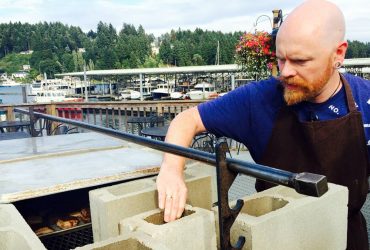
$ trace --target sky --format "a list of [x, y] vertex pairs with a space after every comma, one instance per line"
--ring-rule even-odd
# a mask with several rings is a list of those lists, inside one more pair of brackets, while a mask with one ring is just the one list
[[[125, 22], [137, 26], [142, 25], [146, 32], [159, 36], [174, 29], [193, 30], [198, 27], [203, 29], [226, 32], [243, 31], [249, 32], [259, 30], [271, 31], [271, 24], [269, 18], [263, 15], [272, 16], [272, 9], [282, 9], [283, 15], [287, 15], [293, 8], [303, 2], [298, 0], [286, 0], [282, 1], [272, 0], [167, 0], [0, 0], [0, 23], [16, 22], [16, 21], [32, 23], [36, 23], [41, 21], [54, 22], [58, 21], [68, 25], [79, 26], [84, 31], [95, 30], [99, 21], [110, 23], [119, 31]], [[347, 39], [365, 42], [370, 42], [370, 29], [369, 0], [336, 0], [335, 2], [342, 10], [345, 16], [347, 25]]]

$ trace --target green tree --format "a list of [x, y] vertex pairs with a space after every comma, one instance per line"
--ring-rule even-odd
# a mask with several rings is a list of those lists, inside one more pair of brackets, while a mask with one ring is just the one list
[[40, 61], [40, 72], [42, 72], [46, 73], [48, 78], [54, 78], [54, 76], [56, 73], [60, 73], [62, 70], [62, 65], [57, 61], [53, 59], [47, 59]]
[[201, 55], [197, 54], [194, 54], [192, 60], [193, 65], [199, 65], [197, 66], [204, 65], [204, 61]]
[[74, 66], [74, 71], [83, 71], [84, 69], [84, 60], [81, 52], [73, 51], [72, 54]]
[[62, 55], [61, 61], [63, 72], [73, 72], [75, 68], [75, 66], [72, 54], [68, 53], [66, 53]]

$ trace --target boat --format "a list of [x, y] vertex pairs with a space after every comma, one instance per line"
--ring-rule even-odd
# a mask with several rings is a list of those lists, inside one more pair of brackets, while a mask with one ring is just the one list
[[173, 92], [170, 93], [170, 98], [175, 100], [184, 99], [184, 96], [185, 92], [184, 88], [182, 88], [178, 86], [178, 87], [175, 88]]
[[37, 103], [59, 102], [78, 102], [83, 101], [83, 98], [77, 97], [68, 96], [66, 92], [63, 90], [58, 90], [52, 89], [46, 90], [48, 89], [44, 89], [40, 91], [39, 91], [34, 98], [33, 101]]
[[217, 96], [217, 92], [215, 91], [215, 87], [211, 84], [206, 82], [203, 82], [196, 84], [193, 89], [187, 93], [191, 100], [200, 100], [214, 98]]
[[63, 80], [64, 79], [45, 79], [43, 80], [35, 81], [31, 84], [29, 93], [27, 94], [30, 96], [38, 96], [38, 94], [46, 90], [57, 90], [65, 92], [66, 95], [70, 95], [75, 94], [75, 89], [73, 85], [68, 82]]
[[21, 84], [22, 83], [18, 83], [11, 79], [7, 78], [7, 76], [6, 75], [2, 75], [0, 81], [0, 87], [5, 87], [20, 86]]
[[132, 89], [126, 88], [128, 89], [124, 89], [119, 92], [121, 98], [119, 99], [124, 100], [135, 100], [140, 99], [140, 92], [137, 91]]
[[184, 93], [177, 91], [170, 93], [170, 98], [176, 100], [183, 99], [184, 97]]
[[42, 89], [43, 83], [42, 85], [41, 81], [33, 81], [30, 86], [28, 96], [35, 96], [41, 91], [42, 91], [43, 87]]
[[157, 88], [151, 91], [151, 95], [153, 98], [155, 100], [167, 98], [170, 98], [170, 95], [173, 91], [173, 85], [171, 84], [166, 83], [162, 83], [157, 85]]
[[[143, 82], [142, 88], [140, 91], [140, 83], [134, 85], [134, 90], [138, 92], [139, 92], [139, 94], [142, 92], [143, 99], [147, 99], [147, 98], [151, 97], [152, 94], [151, 93], [154, 88], [150, 82]], [[139, 97], [138, 99], [140, 99]]]

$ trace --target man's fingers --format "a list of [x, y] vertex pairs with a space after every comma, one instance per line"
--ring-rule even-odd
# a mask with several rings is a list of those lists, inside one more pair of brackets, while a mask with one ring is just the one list
[[171, 211], [172, 207], [172, 195], [170, 194], [166, 194], [165, 197], [165, 201], [164, 216], [164, 220], [165, 222], [169, 222], [170, 220]]
[[179, 203], [178, 208], [176, 216], [177, 219], [180, 218], [184, 210], [185, 205], [186, 201], [186, 194], [188, 192], [186, 192], [182, 194], [180, 194], [178, 203], [178, 205]]
[[179, 207], [179, 195], [177, 194], [175, 195], [174, 196], [172, 200], [172, 208], [170, 217], [170, 221], [173, 221], [177, 219], [177, 215]]
[[158, 205], [160, 209], [164, 209], [165, 207], [165, 192], [161, 191], [162, 192], [158, 191]]

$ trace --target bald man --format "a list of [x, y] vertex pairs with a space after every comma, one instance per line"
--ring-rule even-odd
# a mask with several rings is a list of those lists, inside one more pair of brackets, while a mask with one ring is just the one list
[[[309, 0], [297, 7], [287, 18], [281, 26], [277, 36], [276, 51], [280, 73], [279, 78], [272, 78], [240, 87], [224, 96], [180, 113], [171, 123], [166, 139], [167, 142], [188, 147], [195, 135], [206, 130], [218, 136], [224, 136], [235, 139], [247, 146], [253, 158], [257, 163], [294, 172], [309, 172], [326, 175], [329, 182], [347, 186], [349, 190], [349, 204], [347, 249], [369, 249], [365, 221], [360, 210], [366, 199], [368, 188], [367, 180], [370, 169], [370, 81], [348, 74], [341, 75], [338, 70], [343, 62], [348, 44], [344, 39], [345, 33], [345, 24], [342, 12], [332, 3], [322, 0]], [[183, 178], [184, 158], [165, 153], [157, 182], [159, 207], [165, 210], [165, 221], [172, 221], [181, 216], [186, 200], [187, 191]], [[256, 180], [256, 190], [260, 191], [272, 187], [270, 183]]]

